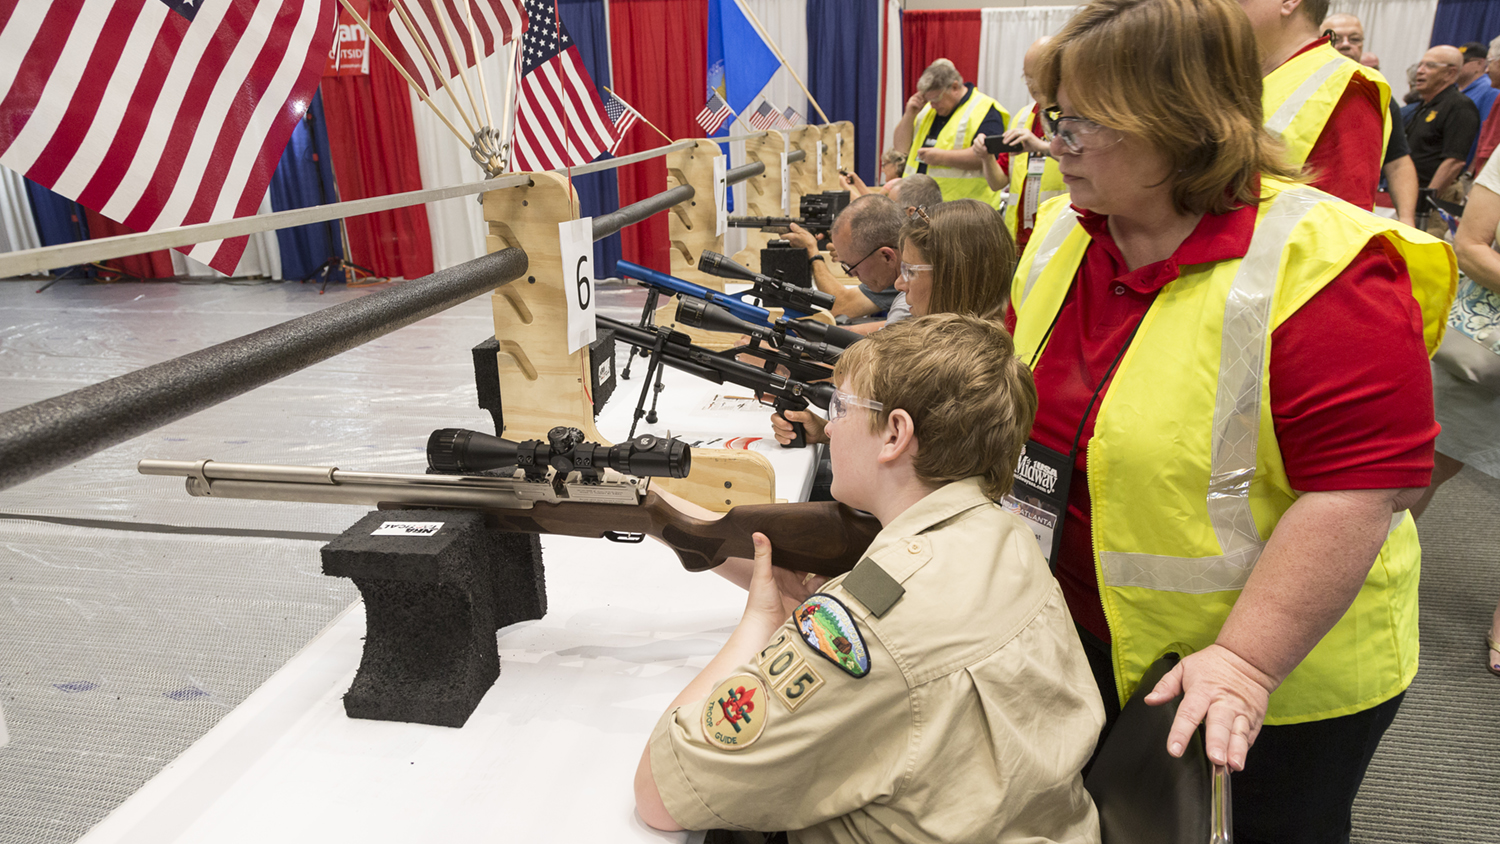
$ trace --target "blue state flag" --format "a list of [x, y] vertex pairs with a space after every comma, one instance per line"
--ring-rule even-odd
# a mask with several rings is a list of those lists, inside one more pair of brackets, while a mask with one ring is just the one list
[[779, 61], [746, 17], [735, 0], [709, 0], [708, 35], [707, 41], [708, 89], [719, 93], [734, 112], [739, 113], [751, 104], [780, 66]]

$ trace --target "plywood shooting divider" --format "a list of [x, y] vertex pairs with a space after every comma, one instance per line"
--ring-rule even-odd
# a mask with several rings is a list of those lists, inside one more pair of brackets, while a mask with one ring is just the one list
[[[500, 392], [506, 439], [544, 439], [550, 429], [561, 424], [578, 428], [592, 441], [607, 443], [596, 428], [589, 386], [589, 350], [567, 351], [567, 300], [563, 280], [559, 224], [578, 217], [578, 203], [562, 174], [532, 172], [529, 184], [487, 192], [483, 202], [490, 253], [521, 245], [530, 261], [527, 275], [492, 294]], [[712, 161], [722, 153], [716, 141], [698, 140], [694, 145], [668, 154], [668, 191], [636, 205], [683, 198], [670, 206], [671, 274], [714, 289], [723, 289], [723, 280], [697, 271], [696, 263], [704, 250], [723, 252], [723, 237], [716, 235]], [[736, 505], [775, 502], [774, 472], [768, 460], [757, 452], [702, 448], [694, 453], [691, 474], [685, 479], [656, 479], [657, 486], [720, 513]], [[751, 216], [780, 216], [780, 154], [788, 149], [786, 135], [772, 132], [747, 140], [747, 163], [764, 162], [764, 172], [746, 179]], [[793, 191], [817, 189], [815, 160], [825, 127], [800, 127], [788, 134], [807, 152], [790, 166]], [[719, 333], [690, 331], [710, 347], [724, 348], [731, 339]], [[659, 313], [661, 324], [673, 324], [674, 302]], [[852, 127], [842, 155], [852, 162]], [[825, 165], [824, 176], [837, 186], [837, 174]], [[750, 239], [763, 245], [769, 237], [753, 231]], [[601, 232], [596, 220], [595, 239], [613, 232]], [[595, 268], [599, 276], [614, 268]]]

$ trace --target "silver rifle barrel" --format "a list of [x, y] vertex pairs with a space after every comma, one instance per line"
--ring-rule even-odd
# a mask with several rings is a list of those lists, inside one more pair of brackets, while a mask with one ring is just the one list
[[395, 503], [423, 506], [450, 506], [528, 509], [533, 500], [517, 493], [518, 481], [500, 477], [357, 472], [327, 467], [229, 463], [207, 460], [195, 461], [144, 459], [137, 464], [140, 474], [185, 477], [188, 494], [200, 497], [372, 505]]

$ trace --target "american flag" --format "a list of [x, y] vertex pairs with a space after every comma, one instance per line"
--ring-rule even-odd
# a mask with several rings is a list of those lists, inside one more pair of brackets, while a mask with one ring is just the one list
[[[334, 31], [334, 2], [323, 0], [0, 0], [0, 163], [134, 230], [145, 231], [256, 214], [289, 136], [315, 93]], [[245, 247], [246, 236], [181, 250], [222, 272], [232, 274]]]
[[513, 146], [512, 169], [517, 172], [544, 171], [589, 163], [617, 144], [613, 126], [594, 85], [578, 56], [578, 50], [558, 18], [554, 0], [524, 0], [530, 22], [522, 42], [522, 74]]
[[639, 113], [630, 106], [611, 90], [605, 103], [605, 110], [614, 127], [616, 139], [609, 151], [612, 155], [616, 154], [628, 130], [640, 117]]
[[802, 117], [789, 106], [782, 113], [782, 121], [786, 127], [794, 127], [800, 125], [804, 122]]
[[696, 121], [704, 130], [707, 136], [712, 136], [718, 131], [725, 121], [733, 117], [733, 111], [716, 91], [711, 93], [704, 107], [696, 117]]
[[[396, 43], [387, 45], [402, 66], [428, 95], [437, 94], [445, 80], [451, 80], [460, 74], [459, 60], [450, 49], [445, 33], [452, 36], [453, 44], [462, 52], [463, 68], [476, 65], [467, 21], [472, 17], [480, 41], [481, 57], [489, 55], [524, 31], [528, 23], [526, 11], [516, 0], [395, 0], [387, 23]], [[400, 15], [401, 10], [406, 12], [427, 50], [443, 70], [443, 78], [438, 78]]]
[[747, 119], [748, 123], [757, 130], [763, 131], [775, 128], [780, 115], [767, 101], [762, 100], [759, 106]]

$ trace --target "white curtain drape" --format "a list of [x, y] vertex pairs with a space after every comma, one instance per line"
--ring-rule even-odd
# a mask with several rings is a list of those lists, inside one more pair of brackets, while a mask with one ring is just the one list
[[[411, 100], [418, 158], [423, 187], [429, 189], [477, 181], [484, 178], [484, 171], [472, 158], [468, 150], [416, 95], [412, 93]], [[485, 254], [486, 233], [481, 206], [475, 197], [469, 196], [427, 204], [435, 270], [454, 266]], [[509, 73], [507, 65], [508, 50], [503, 49], [480, 62], [495, 124], [504, 123], [502, 104]], [[462, 133], [468, 130], [447, 94], [439, 91], [431, 99]], [[460, 82], [456, 78], [451, 84], [466, 114], [471, 107]], [[477, 76], [471, 70], [469, 77], [476, 102], [480, 99]]]
[[0, 253], [36, 248], [41, 245], [26, 190], [24, 177], [9, 168], [0, 166]]
[[1437, 0], [1334, 0], [1330, 7], [1332, 13], [1352, 14], [1362, 22], [1366, 38], [1364, 48], [1367, 53], [1374, 53], [1380, 60], [1380, 69], [1391, 85], [1393, 95], [1398, 101], [1409, 89], [1406, 72], [1407, 68], [1417, 63], [1429, 46], [1437, 7]]
[[[886, 0], [885, 16], [882, 26], [882, 36], [885, 40], [883, 59], [885, 63], [884, 74], [883, 124], [880, 128], [880, 155], [892, 143], [895, 128], [902, 117], [904, 109], [902, 63], [903, 53], [902, 49], [901, 0]], [[877, 171], [876, 179], [881, 181], [882, 177]]]
[[[780, 50], [787, 63], [805, 84], [807, 80], [807, 59], [808, 55], [806, 9], [806, 0], [742, 0], [745, 6], [760, 22], [766, 33]], [[778, 109], [792, 108], [808, 122], [814, 124], [822, 123], [816, 111], [812, 110], [802, 89], [783, 65], [762, 90], [762, 94]], [[747, 127], [739, 126], [737, 132]]]
[[978, 89], [992, 97], [1013, 114], [1031, 101], [1023, 80], [1022, 65], [1026, 49], [1038, 38], [1058, 33], [1078, 9], [1078, 5], [983, 9], [981, 16], [979, 67], [976, 82]]

